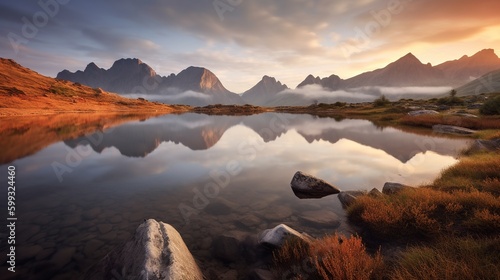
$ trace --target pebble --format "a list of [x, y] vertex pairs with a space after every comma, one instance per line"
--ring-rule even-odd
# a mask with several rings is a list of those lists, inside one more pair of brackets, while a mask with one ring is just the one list
[[20, 246], [16, 248], [16, 261], [21, 262], [23, 262], [33, 258], [43, 250], [42, 246], [38, 245], [34, 245], [30, 246]]
[[292, 211], [289, 207], [281, 206], [277, 206], [270, 208], [266, 208], [264, 213], [263, 214], [264, 217], [269, 220], [280, 221], [281, 221], [291, 216], [293, 212]]
[[67, 247], [69, 248], [64, 248], [59, 250], [52, 256], [51, 261], [51, 262], [55, 263], [58, 269], [62, 268], [70, 262], [73, 256], [76, 251], [76, 248], [72, 247]]
[[92, 258], [94, 257], [94, 252], [104, 245], [104, 242], [97, 240], [91, 240], [85, 245], [84, 249], [84, 253], [87, 257]]
[[110, 232], [112, 230], [112, 226], [108, 224], [102, 224], [98, 226], [98, 231], [102, 234], [104, 234]]
[[37, 254], [35, 259], [38, 261], [43, 260], [51, 256], [55, 251], [55, 249], [53, 248], [43, 249], [40, 253]]
[[247, 214], [249, 215], [246, 215], [240, 219], [239, 220], [240, 223], [247, 227], [251, 227], [250, 228], [258, 225], [262, 223], [261, 219], [252, 214]]
[[95, 207], [91, 209], [84, 212], [83, 211], [82, 217], [85, 219], [89, 220], [94, 219], [101, 213], [101, 209], [99, 207]]

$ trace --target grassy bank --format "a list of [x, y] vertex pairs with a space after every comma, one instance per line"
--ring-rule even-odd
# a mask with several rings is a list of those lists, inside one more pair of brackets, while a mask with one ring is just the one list
[[[275, 254], [276, 266], [279, 273], [287, 272], [286, 267], [296, 267], [307, 263], [309, 270], [299, 270], [295, 272], [296, 279], [478, 279], [500, 279], [500, 149], [492, 150], [469, 149], [462, 154], [458, 163], [443, 171], [433, 183], [415, 188], [409, 188], [392, 195], [372, 196], [366, 195], [358, 198], [347, 210], [349, 220], [363, 229], [359, 237], [343, 238], [343, 242], [335, 235], [320, 239], [310, 246], [287, 244]], [[364, 106], [351, 112], [351, 116], [361, 116], [365, 113], [374, 115], [368, 118], [375, 122], [384, 122], [390, 125], [429, 128], [436, 124], [444, 124], [460, 126], [480, 130], [470, 137], [488, 140], [500, 137], [500, 118], [496, 116], [483, 116], [475, 118], [447, 114], [416, 116], [412, 117], [395, 109]], [[343, 275], [337, 275], [335, 271], [344, 271]], [[369, 251], [362, 244], [369, 244]], [[380, 248], [384, 257], [380, 257]]]

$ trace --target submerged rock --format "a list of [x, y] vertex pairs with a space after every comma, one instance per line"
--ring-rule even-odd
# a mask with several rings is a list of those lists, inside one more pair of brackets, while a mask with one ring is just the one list
[[172, 280], [176, 279], [181, 280], [202, 280], [203, 276], [193, 257], [186, 246], [181, 236], [171, 225], [157, 221], [153, 219], [149, 219], [143, 223], [137, 228], [134, 236], [123, 246], [112, 251], [97, 264], [90, 268], [83, 279], [146, 279], [151, 280], [168, 279]]
[[307, 243], [311, 243], [312, 239], [313, 238], [308, 235], [300, 233], [284, 224], [281, 224], [271, 229], [267, 229], [262, 232], [259, 237], [259, 244], [275, 247], [281, 247], [286, 240], [293, 239]]
[[459, 134], [466, 135], [475, 133], [477, 131], [461, 127], [448, 125], [433, 125], [432, 128], [434, 132], [449, 134]]
[[241, 248], [241, 244], [244, 242], [245, 236], [241, 234], [233, 234], [230, 233], [217, 236], [212, 243], [211, 253], [214, 257], [225, 262], [235, 262], [239, 260], [242, 255]]
[[363, 191], [343, 191], [338, 194], [338, 198], [340, 201], [343, 207], [346, 208], [352, 204], [359, 196], [364, 195], [367, 193]]
[[315, 210], [311, 211], [306, 211], [302, 213], [299, 215], [300, 219], [309, 224], [314, 226], [321, 227], [337, 227], [340, 225], [340, 221], [337, 215], [331, 211], [325, 210]]
[[397, 193], [404, 189], [411, 188], [413, 188], [412, 187], [398, 183], [390, 182], [386, 182], [383, 187], [382, 192], [384, 194], [389, 195]]
[[298, 170], [293, 177], [291, 183], [291, 187], [297, 197], [302, 198], [320, 198], [328, 195], [340, 193], [339, 189], [326, 182], [325, 181], [304, 173]]

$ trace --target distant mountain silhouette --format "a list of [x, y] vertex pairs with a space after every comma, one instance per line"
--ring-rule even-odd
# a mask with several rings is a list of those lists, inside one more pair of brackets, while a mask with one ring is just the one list
[[470, 82], [457, 88], [456, 89], [458, 95], [461, 96], [465, 95], [487, 93], [500, 92], [500, 69], [493, 71], [488, 73]]
[[453, 85], [463, 85], [463, 84], [479, 77], [489, 72], [500, 69], [500, 58], [495, 53], [493, 49], [484, 49], [470, 57], [466, 55], [457, 60], [448, 61], [434, 67], [444, 72], [447, 79], [450, 80]]
[[[408, 133], [392, 128], [388, 128], [382, 131], [367, 120], [349, 120], [338, 122], [329, 118], [317, 119], [309, 115], [294, 115], [270, 113], [247, 116], [211, 116], [196, 114], [168, 115], [140, 125], [132, 123], [125, 124], [105, 133], [102, 141], [96, 144], [88, 143], [86, 136], [64, 142], [72, 148], [82, 144], [89, 145], [97, 152], [102, 152], [105, 148], [114, 147], [119, 150], [121, 154], [130, 157], [143, 157], [154, 151], [162, 142], [171, 142], [183, 145], [193, 150], [204, 150], [213, 147], [230, 127], [241, 124], [248, 127], [254, 131], [266, 142], [275, 141], [282, 135], [291, 130], [295, 131], [310, 143], [314, 141], [322, 140], [335, 143], [342, 139], [346, 139], [384, 151], [403, 163], [408, 161], [420, 152], [432, 151], [442, 155], [457, 155], [460, 150], [464, 148], [465, 141], [458, 139], [446, 139], [446, 141], [437, 141], [432, 137]], [[431, 141], [434, 145], [425, 145]], [[92, 135], [95, 140], [98, 135]]]
[[312, 75], [308, 75], [305, 80], [298, 84], [297, 89], [309, 85], [320, 85], [325, 89], [332, 90], [379, 86], [386, 87], [403, 87], [414, 86], [418, 87], [429, 86], [458, 86], [463, 85], [489, 72], [500, 69], [500, 59], [495, 53], [493, 49], [484, 49], [470, 57], [466, 55], [457, 60], [448, 61], [433, 67], [430, 63], [424, 64], [416, 57], [411, 53], [408, 54], [382, 68], [360, 74], [345, 80], [335, 75], [325, 78], [315, 77]]
[[300, 83], [297, 87], [297, 88], [301, 88], [308, 85], [319, 85], [326, 89], [332, 90], [336, 90], [341, 89], [344, 85], [344, 80], [339, 77], [339, 76], [332, 74], [331, 76], [324, 78], [320, 78], [319, 76], [315, 77], [311, 74], [307, 76], [305, 80]]
[[275, 78], [267, 76], [263, 76], [263, 78], [255, 86], [248, 90], [243, 93], [242, 96], [243, 100], [247, 103], [261, 106], [266, 104], [268, 100], [278, 93], [284, 90], [288, 89], [288, 87], [275, 79]]
[[[77, 71], [73, 73], [65, 69], [59, 73], [56, 78], [81, 83], [93, 87], [99, 87], [109, 91], [116, 92], [120, 94], [150, 94], [161, 95], [166, 98], [167, 103], [175, 103], [193, 105], [198, 106], [212, 104], [244, 104], [240, 96], [227, 90], [222, 84], [215, 74], [205, 68], [192, 66], [180, 72], [178, 75], [172, 74], [166, 77], [159, 75], [150, 67], [137, 58], [132, 59], [128, 58], [115, 61], [111, 68], [107, 70], [100, 68], [94, 63], [88, 64], [84, 71]], [[190, 94], [183, 94], [188, 91], [195, 92]]]
[[[381, 95], [379, 87], [457, 87], [465, 84], [491, 71], [500, 69], [500, 60], [493, 49], [484, 49], [470, 57], [465, 55], [459, 59], [445, 62], [433, 67], [430, 63], [424, 64], [410, 52], [404, 56], [382, 68], [360, 74], [345, 80], [334, 74], [323, 78], [308, 75], [297, 87], [300, 92], [288, 91], [284, 92], [288, 87], [272, 77], [265, 76], [254, 86], [240, 95], [233, 93], [226, 89], [214, 73], [205, 68], [192, 66], [182, 71], [178, 75], [160, 76], [150, 67], [138, 59], [121, 59], [115, 62], [111, 68], [107, 70], [100, 68], [95, 63], [90, 63], [84, 71], [77, 71], [73, 73], [65, 70], [56, 75], [60, 79], [64, 79], [123, 94], [135, 93], [142, 94], [153, 94], [162, 96], [160, 101], [172, 104], [176, 103], [200, 106], [211, 104], [240, 104], [247, 103], [264, 106], [295, 105], [309, 105], [315, 101], [330, 103], [337, 101], [350, 102], [361, 101], [355, 97], [360, 88], [369, 89], [368, 96], [373, 96], [372, 100]], [[317, 86], [327, 92], [341, 90], [352, 94], [352, 98], [333, 95], [329, 96], [322, 93], [319, 98], [306, 95], [309, 86]], [[419, 98], [419, 94], [405, 93], [405, 98]], [[364, 101], [369, 101], [365, 95]]]
[[361, 74], [346, 80], [344, 84], [344, 88], [352, 88], [368, 86], [398, 87], [419, 86], [435, 86], [446, 85], [447, 82], [443, 72], [432, 67], [431, 64], [424, 64], [410, 52], [408, 54], [383, 68]]

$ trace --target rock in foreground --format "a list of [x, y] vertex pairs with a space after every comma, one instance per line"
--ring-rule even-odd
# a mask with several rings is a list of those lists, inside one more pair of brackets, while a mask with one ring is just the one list
[[193, 257], [186, 246], [181, 236], [171, 225], [151, 219], [141, 224], [136, 230], [135, 234], [131, 240], [125, 243], [123, 247], [115, 249], [105, 257], [97, 264], [90, 268], [86, 274], [84, 279], [125, 279], [158, 280], [162, 279], [169, 280], [202, 280], [203, 276]]
[[343, 191], [338, 194], [338, 198], [344, 208], [346, 208], [352, 204], [358, 197], [366, 194], [366, 192], [362, 191]]
[[411, 188], [410, 186], [405, 185], [398, 183], [390, 182], [386, 182], [383, 187], [382, 192], [384, 194], [389, 195], [397, 193], [404, 189]]
[[260, 244], [267, 245], [273, 247], [281, 247], [286, 240], [294, 238], [299, 241], [310, 243], [313, 239], [308, 235], [300, 233], [284, 224], [281, 224], [273, 228], [265, 230], [260, 234], [259, 241]]
[[328, 195], [340, 193], [339, 189], [326, 182], [325, 181], [304, 173], [298, 170], [293, 177], [291, 183], [291, 187], [297, 197], [302, 198], [320, 198]]

